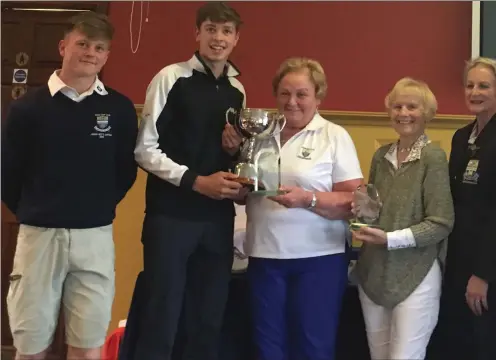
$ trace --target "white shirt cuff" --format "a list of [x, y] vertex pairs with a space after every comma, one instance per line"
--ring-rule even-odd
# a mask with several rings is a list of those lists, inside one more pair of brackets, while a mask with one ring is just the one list
[[405, 229], [399, 230], [391, 232], [387, 232], [387, 244], [388, 250], [392, 250], [411, 247], [416, 247], [416, 242], [413, 233], [409, 227]]

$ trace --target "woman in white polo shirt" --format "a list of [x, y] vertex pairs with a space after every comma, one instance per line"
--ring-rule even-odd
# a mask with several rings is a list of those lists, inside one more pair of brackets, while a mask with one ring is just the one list
[[255, 341], [259, 360], [281, 360], [290, 358], [311, 360], [334, 359], [335, 342], [342, 297], [346, 288], [348, 259], [345, 254], [345, 245], [348, 232], [346, 219], [350, 216], [352, 193], [362, 182], [362, 175], [354, 144], [346, 130], [320, 116], [317, 109], [326, 92], [327, 87], [325, 75], [321, 65], [316, 61], [303, 58], [290, 58], [281, 65], [273, 81], [273, 90], [279, 111], [285, 115], [287, 124], [279, 135], [257, 145], [270, 147], [276, 142], [280, 149], [281, 163], [281, 181], [288, 194], [273, 197], [247, 196], [247, 236], [245, 250], [249, 256], [248, 277], [250, 283]]

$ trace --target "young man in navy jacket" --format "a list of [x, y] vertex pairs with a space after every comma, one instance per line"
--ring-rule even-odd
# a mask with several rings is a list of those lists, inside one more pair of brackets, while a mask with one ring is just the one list
[[240, 73], [228, 59], [239, 38], [240, 17], [236, 11], [224, 3], [210, 2], [198, 9], [196, 22], [199, 50], [187, 61], [166, 66], [156, 74], [148, 87], [135, 154], [137, 162], [148, 174], [146, 193], [146, 214], [143, 226], [142, 240], [144, 247], [144, 269], [143, 276], [146, 289], [139, 316], [141, 323], [133, 359], [170, 360], [175, 339], [184, 296], [186, 337], [183, 359], [194, 360], [218, 360], [218, 345], [233, 260], [233, 244], [234, 208], [232, 199], [239, 196], [241, 186], [228, 171], [233, 162], [232, 150], [222, 146], [226, 112], [229, 108], [240, 109], [246, 104], [244, 88], [236, 78]]
[[54, 72], [46, 85], [31, 91], [11, 105], [2, 134], [2, 200], [18, 219], [20, 226], [7, 301], [10, 324], [17, 353], [16, 359], [43, 359], [51, 342], [59, 317], [59, 307], [63, 306], [69, 359], [101, 359], [100, 348], [105, 341], [114, 294], [114, 248], [112, 228], [116, 207], [134, 183], [137, 171], [133, 153], [137, 134], [137, 119], [134, 105], [127, 97], [105, 86], [97, 77], [107, 60], [114, 29], [105, 15], [87, 12], [72, 18], [65, 36], [59, 43], [59, 50], [63, 60], [61, 69]]

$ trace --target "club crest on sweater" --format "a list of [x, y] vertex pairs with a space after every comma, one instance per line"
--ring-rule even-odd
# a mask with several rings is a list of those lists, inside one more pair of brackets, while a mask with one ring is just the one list
[[109, 120], [110, 114], [95, 114], [96, 124], [94, 127], [95, 132], [94, 132], [90, 135], [94, 136], [98, 136], [99, 138], [103, 138], [108, 136], [112, 136], [112, 135], [111, 131], [110, 133], [111, 127], [109, 124]]

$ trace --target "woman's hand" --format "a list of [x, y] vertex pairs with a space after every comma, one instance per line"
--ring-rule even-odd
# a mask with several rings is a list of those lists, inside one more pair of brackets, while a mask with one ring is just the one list
[[360, 209], [360, 207], [359, 206], [354, 203], [356, 202], [351, 202], [351, 213], [356, 217], [358, 213], [359, 215]]
[[356, 239], [367, 243], [379, 245], [383, 245], [387, 243], [387, 235], [383, 230], [375, 228], [369, 227], [363, 227], [358, 230], [352, 232], [354, 233]]
[[482, 315], [483, 309], [488, 310], [487, 294], [488, 288], [488, 283], [484, 280], [474, 275], [472, 275], [468, 282], [465, 295], [467, 304], [474, 314], [478, 316]]
[[267, 197], [270, 199], [288, 208], [305, 208], [309, 207], [312, 199], [312, 193], [303, 189], [299, 187], [284, 187], [284, 186], [279, 189], [288, 192], [281, 195]]

